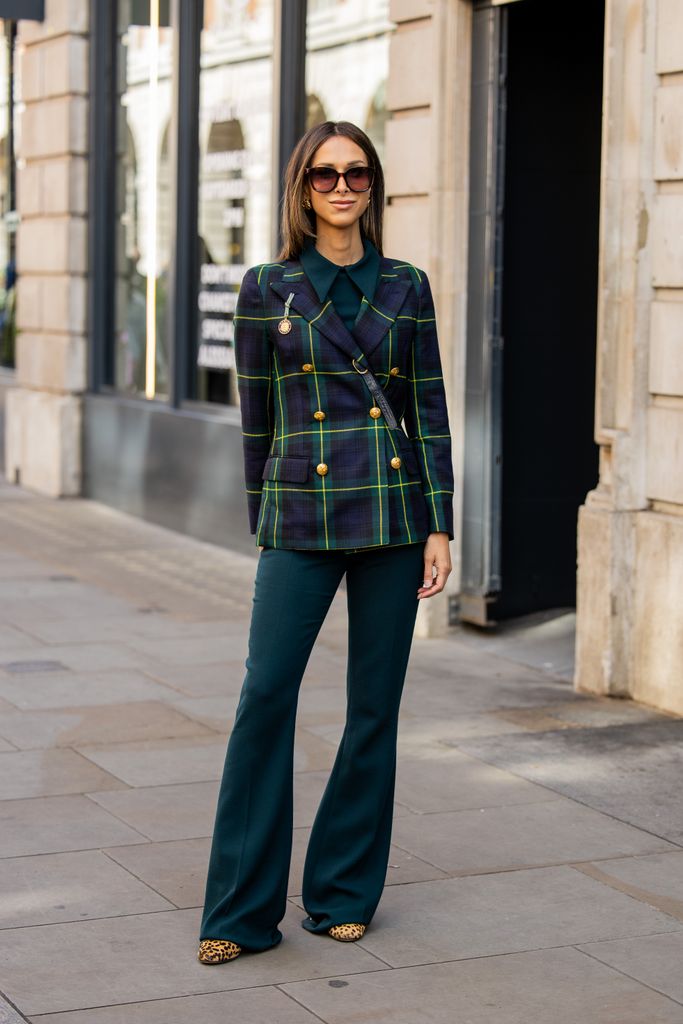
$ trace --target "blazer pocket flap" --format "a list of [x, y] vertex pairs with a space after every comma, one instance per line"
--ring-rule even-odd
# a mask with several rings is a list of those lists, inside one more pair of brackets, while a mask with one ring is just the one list
[[303, 482], [307, 480], [309, 475], [310, 465], [308, 457], [302, 456], [284, 456], [274, 455], [267, 458], [262, 475], [262, 479], [279, 480], [294, 482]]

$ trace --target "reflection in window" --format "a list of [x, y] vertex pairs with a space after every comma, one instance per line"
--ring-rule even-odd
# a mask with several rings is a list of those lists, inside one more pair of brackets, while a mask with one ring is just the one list
[[118, 0], [119, 30], [117, 52], [119, 92], [116, 105], [117, 145], [117, 212], [116, 265], [118, 286], [115, 317], [115, 386], [122, 391], [156, 399], [168, 396], [168, 278], [170, 258], [170, 179], [168, 132], [172, 101], [172, 30], [169, 23], [169, 0]]
[[248, 266], [271, 259], [272, 202], [271, 177], [273, 0], [205, 0], [201, 50], [200, 91], [199, 237], [198, 334], [194, 354], [196, 373], [195, 400], [235, 405], [239, 401], [234, 371], [233, 318], [239, 285]]
[[394, 26], [389, 20], [389, 0], [307, 0], [307, 55], [306, 64], [307, 128], [326, 120], [347, 120], [359, 126], [369, 135], [382, 161], [384, 155], [386, 111], [384, 84], [388, 75], [389, 39]]
[[17, 116], [19, 91], [15, 57], [16, 23], [10, 20], [0, 20], [0, 366], [13, 367], [15, 363], [16, 317], [16, 233], [17, 225], [16, 202], [15, 131], [18, 126]]

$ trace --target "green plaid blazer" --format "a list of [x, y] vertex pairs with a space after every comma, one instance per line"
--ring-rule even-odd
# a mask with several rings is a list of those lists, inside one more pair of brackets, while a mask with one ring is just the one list
[[[245, 478], [250, 529], [256, 545], [303, 549], [352, 549], [425, 541], [431, 531], [444, 531], [453, 539], [453, 475], [448, 417], [431, 289], [425, 272], [404, 261], [382, 257], [378, 282], [372, 304], [364, 296], [351, 332], [347, 329], [329, 299], [321, 303], [299, 259], [256, 265], [246, 270], [239, 292], [234, 320], [234, 346], [242, 425]], [[368, 365], [383, 390], [401, 429], [390, 430], [353, 361], [362, 369]], [[278, 330], [291, 292], [288, 334]]]

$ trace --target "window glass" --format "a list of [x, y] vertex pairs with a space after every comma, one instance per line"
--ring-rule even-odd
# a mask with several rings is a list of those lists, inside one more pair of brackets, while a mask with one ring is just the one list
[[169, 20], [169, 0], [118, 0], [116, 128], [116, 274], [114, 384], [117, 389], [151, 399], [168, 396], [168, 349], [169, 279], [171, 228], [169, 141], [172, 117], [172, 30]]
[[16, 202], [16, 166], [15, 162], [16, 136], [19, 124], [18, 115], [20, 108], [19, 98], [18, 65], [15, 56], [16, 21], [0, 19], [0, 366], [15, 367], [16, 315], [16, 233], [17, 225]]
[[271, 259], [273, 194], [271, 169], [273, 101], [272, 62], [274, 16], [272, 0], [205, 0], [201, 45], [199, 135], [199, 190], [198, 215], [199, 275], [197, 294], [197, 335], [194, 353], [195, 400], [237, 405], [233, 341], [233, 316], [240, 283], [247, 266]]
[[384, 164], [386, 111], [385, 88], [388, 75], [389, 39], [394, 25], [389, 19], [389, 0], [307, 0], [307, 55], [306, 64], [307, 128], [326, 120], [347, 120], [362, 128], [368, 135], [377, 149], [380, 160]]

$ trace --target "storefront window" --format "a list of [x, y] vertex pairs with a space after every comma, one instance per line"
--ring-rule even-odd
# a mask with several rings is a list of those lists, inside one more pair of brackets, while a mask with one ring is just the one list
[[15, 362], [16, 312], [16, 254], [15, 250], [17, 222], [16, 205], [16, 174], [15, 159], [18, 100], [19, 91], [15, 57], [16, 22], [0, 19], [0, 365], [12, 368]]
[[169, 0], [118, 0], [116, 131], [117, 161], [115, 262], [117, 285], [114, 322], [114, 384], [118, 390], [151, 399], [168, 397], [169, 299], [168, 290], [171, 236], [169, 134], [172, 117], [172, 30], [169, 19]]
[[394, 26], [389, 19], [389, 0], [307, 0], [307, 53], [306, 68], [307, 128], [326, 120], [348, 120], [362, 128], [372, 140], [382, 162], [384, 158], [386, 120], [385, 85], [388, 74], [389, 39]]
[[197, 336], [194, 357], [196, 364], [196, 401], [237, 404], [233, 342], [233, 318], [239, 286], [247, 266], [271, 259], [272, 205], [272, 135], [273, 101], [272, 62], [274, 12], [272, 0], [205, 0], [201, 42], [199, 135], [199, 192], [198, 215], [199, 275], [197, 294]]

